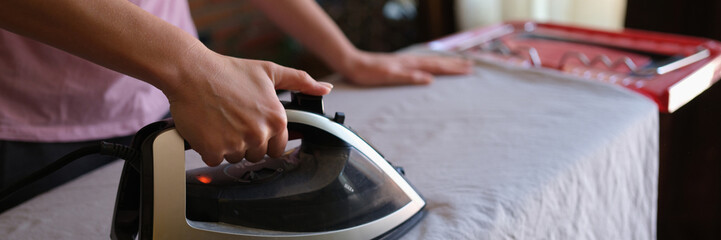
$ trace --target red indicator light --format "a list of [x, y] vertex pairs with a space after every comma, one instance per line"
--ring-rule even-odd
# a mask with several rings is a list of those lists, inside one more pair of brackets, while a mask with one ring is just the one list
[[211, 182], [212, 180], [211, 178], [207, 176], [200, 175], [196, 177], [197, 180], [205, 184], [207, 184]]

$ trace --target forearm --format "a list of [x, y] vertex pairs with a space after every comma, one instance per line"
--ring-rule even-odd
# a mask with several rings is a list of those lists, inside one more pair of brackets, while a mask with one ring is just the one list
[[254, 4], [258, 6], [265, 14], [283, 30], [309, 49], [323, 60], [327, 64], [336, 71], [341, 71], [349, 59], [348, 58], [355, 55], [358, 51], [328, 15], [316, 4], [314, 0], [287, 0], [281, 1], [253, 0]]
[[202, 50], [202, 44], [190, 34], [158, 18], [125, 0], [54, 0], [50, 1], [40, 0], [10, 0], [0, 2], [0, 27], [10, 31], [42, 42], [86, 59], [108, 68], [143, 80], [165, 91], [173, 86], [182, 67], [190, 64], [188, 60], [194, 52]]

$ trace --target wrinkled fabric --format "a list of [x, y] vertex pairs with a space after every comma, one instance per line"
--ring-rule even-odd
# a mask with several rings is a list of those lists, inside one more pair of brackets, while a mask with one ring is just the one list
[[402, 239], [655, 239], [658, 166], [658, 114], [656, 105], [644, 97], [621, 87], [562, 76], [556, 72], [516, 69], [481, 63], [471, 76], [440, 77], [432, 85], [375, 89], [369, 90], [337, 84], [332, 93], [325, 99], [327, 115], [339, 110], [346, 114], [346, 123], [381, 151], [390, 162], [404, 167], [408, 179], [427, 200], [427, 216]]

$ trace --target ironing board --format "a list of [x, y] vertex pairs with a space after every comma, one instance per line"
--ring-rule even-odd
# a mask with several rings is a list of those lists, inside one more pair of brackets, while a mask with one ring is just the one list
[[[326, 79], [337, 86], [325, 99], [327, 114], [342, 110], [346, 115], [346, 123], [376, 147], [392, 163], [405, 168], [407, 178], [427, 200], [427, 215], [422, 222], [405, 235], [403, 239], [655, 239], [658, 162], [658, 107], [645, 97], [618, 86], [584, 80], [544, 70], [509, 67], [480, 61], [471, 75], [438, 77], [436, 82], [428, 86], [405, 86], [382, 88], [361, 88], [342, 83], [337, 76]], [[25, 203], [0, 215], [0, 236], [4, 239], [105, 239], [109, 236], [112, 213], [122, 162], [115, 162]], [[410, 54], [425, 54], [423, 50], [409, 50]], [[200, 166], [198, 160], [188, 164]]]

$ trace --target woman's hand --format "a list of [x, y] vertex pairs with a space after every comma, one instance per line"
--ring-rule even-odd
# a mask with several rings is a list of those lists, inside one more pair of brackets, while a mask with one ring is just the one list
[[430, 84], [433, 80], [433, 75], [446, 75], [467, 74], [472, 71], [472, 63], [468, 60], [456, 58], [437, 56], [427, 56], [395, 54], [373, 53], [358, 51], [350, 56], [347, 60], [336, 66], [336, 70], [342, 74], [352, 83], [365, 86], [399, 85], [410, 84]]
[[202, 157], [203, 161], [210, 166], [220, 165], [224, 157], [230, 163], [238, 162], [245, 158], [252, 162], [261, 160], [266, 153], [276, 158], [284, 152], [288, 136], [286, 125], [287, 121], [285, 111], [276, 94], [275, 89], [293, 90], [313, 95], [324, 95], [330, 92], [332, 85], [315, 81], [305, 72], [280, 66], [270, 62], [240, 59], [221, 55], [208, 51], [197, 59], [206, 59], [210, 61], [196, 61], [200, 64], [195, 69], [188, 69], [187, 78], [181, 80], [181, 84], [166, 92], [171, 105], [170, 109], [175, 121], [177, 130]]

